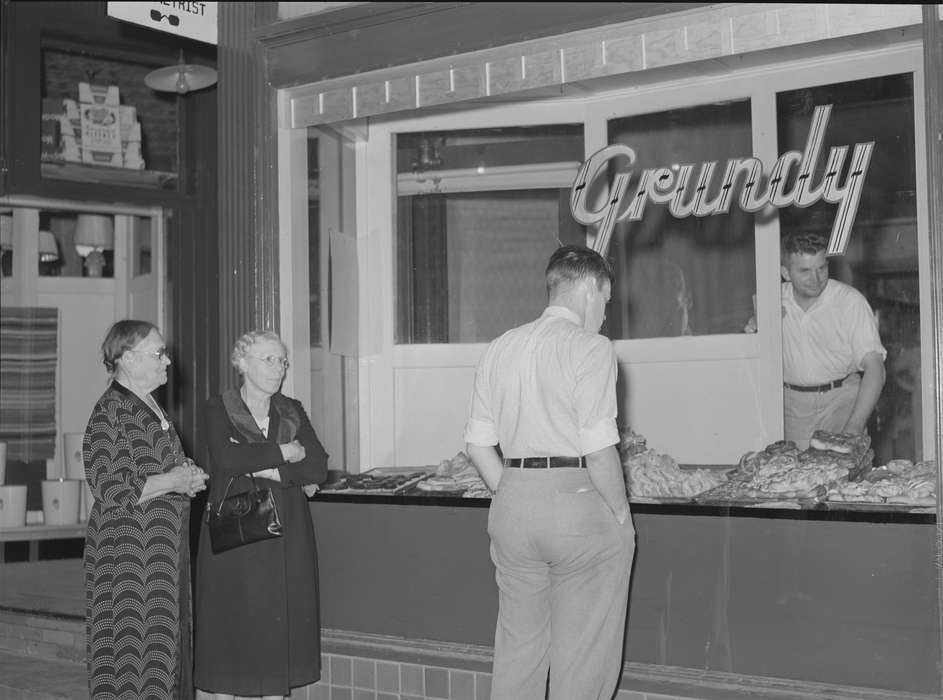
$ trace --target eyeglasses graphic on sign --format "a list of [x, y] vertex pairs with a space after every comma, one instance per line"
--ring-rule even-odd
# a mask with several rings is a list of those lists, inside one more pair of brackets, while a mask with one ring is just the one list
[[164, 14], [153, 8], [150, 12], [151, 19], [155, 22], [161, 22], [165, 17], [171, 26], [177, 26], [180, 24], [180, 20], [178, 16], [173, 14]]

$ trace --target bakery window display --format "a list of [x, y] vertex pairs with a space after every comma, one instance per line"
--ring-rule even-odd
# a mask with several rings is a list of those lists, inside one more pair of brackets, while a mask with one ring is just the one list
[[931, 460], [914, 463], [909, 460], [897, 459], [889, 461], [887, 465], [875, 467], [864, 471], [859, 480], [835, 483], [829, 490], [826, 497], [828, 502], [841, 506], [852, 504], [860, 504], [886, 506], [903, 506], [912, 508], [935, 507], [937, 500], [936, 462]]
[[[690, 468], [682, 467], [670, 456], [651, 449], [633, 449], [622, 451], [622, 460], [627, 492], [631, 501], [642, 502], [647, 500], [660, 501], [679, 499], [689, 501], [698, 494], [715, 487], [727, 479], [726, 469]], [[623, 438], [622, 445], [627, 443]]]
[[849, 435], [815, 431], [808, 450], [800, 451], [792, 441], [778, 441], [757, 452], [749, 452], [744, 455], [728, 481], [711, 490], [700, 495], [697, 500], [702, 503], [769, 504], [773, 502], [787, 502], [791, 505], [812, 505], [823, 500], [831, 488], [848, 481], [871, 467], [874, 454], [870, 447], [870, 439], [865, 435]]
[[453, 457], [440, 462], [433, 474], [422, 480], [416, 485], [418, 490], [430, 493], [441, 493], [457, 495], [467, 498], [490, 498], [493, 494], [481, 478], [474, 465], [464, 452], [459, 452]]
[[360, 474], [344, 474], [336, 481], [322, 487], [322, 491], [326, 493], [351, 493], [385, 495], [396, 495], [401, 494], [409, 490], [430, 474], [430, 469], [404, 468], [376, 468]]

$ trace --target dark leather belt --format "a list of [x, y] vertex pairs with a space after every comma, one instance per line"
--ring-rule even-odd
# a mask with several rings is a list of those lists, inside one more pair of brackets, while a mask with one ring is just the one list
[[784, 383], [784, 387], [799, 392], [825, 392], [839, 387], [852, 375], [847, 375], [847, 376], [833, 381], [829, 383], [820, 385], [810, 386], [792, 385], [794, 384]]
[[504, 463], [506, 467], [530, 469], [539, 468], [545, 469], [554, 468], [581, 468], [586, 467], [584, 457], [528, 457], [522, 458], [505, 459]]

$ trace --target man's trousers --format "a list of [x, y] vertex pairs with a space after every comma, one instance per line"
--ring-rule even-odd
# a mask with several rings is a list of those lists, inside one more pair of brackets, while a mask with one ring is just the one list
[[549, 667], [550, 700], [611, 700], [620, 676], [631, 568], [635, 547], [635, 533], [631, 517], [621, 526], [594, 487], [585, 468], [523, 469], [506, 468], [489, 512], [488, 526], [499, 594], [491, 700], [544, 700]]

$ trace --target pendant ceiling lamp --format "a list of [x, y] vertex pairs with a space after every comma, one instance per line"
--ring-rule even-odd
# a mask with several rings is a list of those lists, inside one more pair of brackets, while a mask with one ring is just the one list
[[183, 59], [183, 52], [181, 51], [180, 60], [178, 64], [157, 69], [145, 75], [145, 84], [153, 90], [163, 92], [175, 92], [182, 95], [212, 86], [217, 82], [217, 71], [209, 66], [194, 64], [184, 64]]

